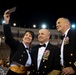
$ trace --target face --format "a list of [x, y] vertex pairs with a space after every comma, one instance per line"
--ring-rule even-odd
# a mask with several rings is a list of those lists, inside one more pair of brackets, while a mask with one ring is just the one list
[[66, 31], [67, 25], [67, 21], [64, 20], [66, 19], [60, 18], [59, 18], [56, 23], [56, 27], [58, 31], [64, 33]]
[[30, 44], [32, 41], [32, 34], [31, 36], [30, 32], [26, 32], [23, 38], [23, 42], [26, 44]]
[[39, 42], [43, 44], [48, 41], [49, 41], [50, 34], [49, 36], [50, 32], [46, 29], [41, 29], [40, 31], [39, 29], [38, 38]]

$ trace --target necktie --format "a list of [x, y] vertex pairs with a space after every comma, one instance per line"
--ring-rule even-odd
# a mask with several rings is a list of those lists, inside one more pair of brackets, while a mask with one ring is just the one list
[[39, 45], [39, 47], [46, 47], [46, 44], [42, 44], [44, 45]]

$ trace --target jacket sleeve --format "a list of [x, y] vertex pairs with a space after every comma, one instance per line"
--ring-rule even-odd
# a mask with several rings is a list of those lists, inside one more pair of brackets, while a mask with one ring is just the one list
[[9, 45], [10, 49], [12, 47], [14, 47], [12, 48], [17, 47], [18, 43], [17, 44], [18, 40], [17, 42], [13, 37], [11, 30], [11, 28], [10, 24], [4, 24], [3, 27], [5, 38], [5, 43]]

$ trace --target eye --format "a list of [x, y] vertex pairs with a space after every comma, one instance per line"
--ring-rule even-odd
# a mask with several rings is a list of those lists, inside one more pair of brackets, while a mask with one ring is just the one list
[[60, 24], [60, 22], [59, 22], [56, 24]]

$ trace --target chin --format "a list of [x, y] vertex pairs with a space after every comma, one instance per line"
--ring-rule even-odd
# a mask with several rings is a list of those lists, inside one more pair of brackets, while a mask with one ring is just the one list
[[28, 40], [26, 43], [30, 43]]

